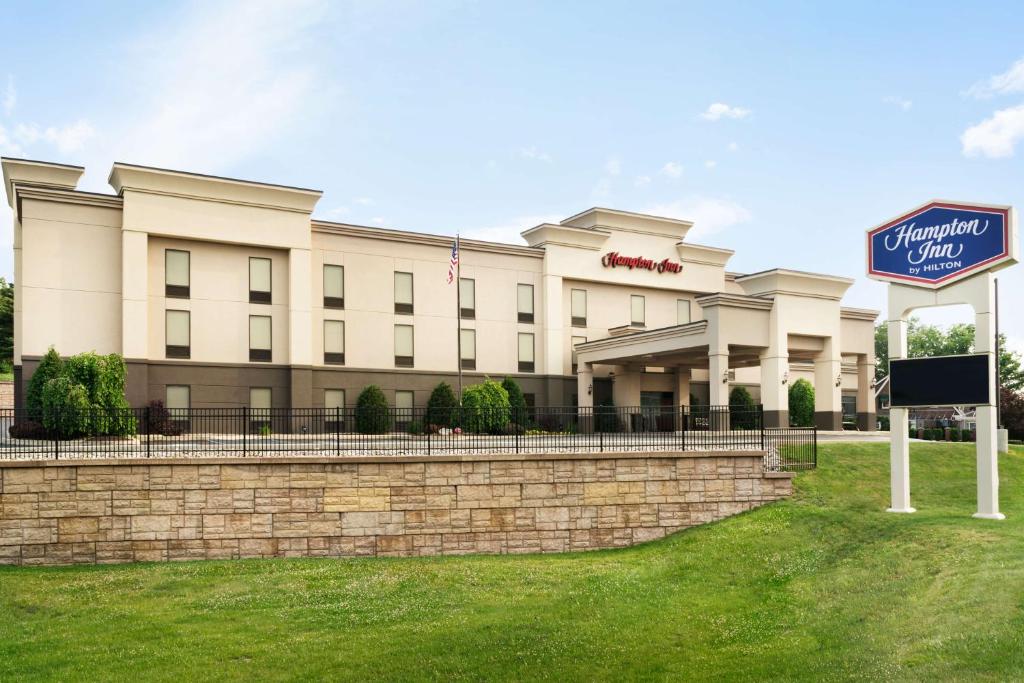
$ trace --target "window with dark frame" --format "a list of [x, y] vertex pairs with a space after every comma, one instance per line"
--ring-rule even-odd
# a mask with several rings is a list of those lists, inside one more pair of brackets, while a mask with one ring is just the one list
[[519, 323], [534, 323], [534, 285], [521, 283], [517, 285], [517, 318]]
[[325, 427], [327, 431], [344, 431], [345, 427], [345, 392], [341, 389], [325, 389], [324, 394], [325, 420]]
[[395, 367], [409, 368], [414, 367], [414, 331], [412, 325], [395, 325], [394, 329]]
[[249, 303], [270, 304], [272, 300], [272, 263], [271, 259], [262, 257], [250, 257], [249, 262]]
[[181, 298], [186, 299], [190, 298], [190, 252], [182, 250], [165, 249], [165, 296], [171, 298]]
[[272, 389], [267, 387], [250, 387], [249, 409], [250, 429], [253, 432], [258, 432], [271, 425], [272, 407]]
[[576, 289], [571, 289], [571, 325], [578, 327], [587, 327], [587, 294], [586, 290]]
[[631, 325], [636, 326], [645, 326], [645, 297], [641, 295], [631, 295], [630, 303], [631, 311]]
[[689, 300], [683, 299], [679, 299], [677, 302], [677, 324], [680, 325], [691, 323], [691, 305]]
[[459, 282], [460, 292], [460, 317], [464, 319], [475, 319], [475, 280], [465, 278], [461, 278]]
[[400, 430], [408, 428], [414, 417], [414, 391], [398, 390], [395, 393], [395, 427]]
[[344, 321], [330, 320], [324, 320], [324, 364], [344, 365], [345, 361], [345, 334]]
[[249, 315], [249, 362], [272, 362], [272, 322], [270, 316]]
[[461, 354], [460, 363], [461, 369], [466, 370], [476, 370], [476, 334], [474, 329], [460, 329], [460, 350]]
[[402, 314], [411, 314], [414, 312], [413, 299], [413, 273], [401, 272], [396, 271], [394, 274], [394, 290], [395, 300], [394, 307], [395, 313]]
[[186, 359], [190, 358], [190, 312], [183, 310], [170, 310], [165, 311], [165, 358]]
[[190, 387], [187, 385], [167, 385], [166, 389], [165, 408], [171, 421], [177, 423], [183, 423], [187, 424], [189, 421], [190, 399]]
[[323, 304], [325, 308], [344, 309], [344, 267], [339, 265], [325, 264], [323, 270]]
[[535, 362], [534, 335], [531, 333], [518, 333], [518, 372], [531, 373], [535, 371]]

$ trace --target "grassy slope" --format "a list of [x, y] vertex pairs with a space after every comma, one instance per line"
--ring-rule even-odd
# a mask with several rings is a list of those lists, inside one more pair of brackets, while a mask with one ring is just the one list
[[920, 511], [912, 516], [886, 514], [888, 473], [887, 444], [823, 445], [820, 470], [799, 477], [794, 499], [634, 549], [558, 556], [444, 558], [408, 560], [286, 560], [38, 569], [0, 569], [0, 679], [183, 679], [434, 678], [598, 679], [653, 678], [806, 679], [1022, 679], [1024, 670], [1024, 448], [1001, 460], [1004, 522], [974, 520], [973, 448], [965, 445], [915, 444], [912, 461], [913, 501]]

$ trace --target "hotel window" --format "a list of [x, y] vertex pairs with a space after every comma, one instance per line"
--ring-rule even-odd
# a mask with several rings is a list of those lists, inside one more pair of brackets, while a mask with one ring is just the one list
[[460, 317], [466, 319], [475, 319], [475, 280], [462, 278], [459, 282], [460, 290]]
[[413, 314], [413, 274], [404, 272], [394, 272], [394, 291], [395, 300], [394, 307], [395, 313], [406, 314]]
[[681, 299], [677, 301], [677, 324], [681, 325], [691, 323], [691, 317], [690, 300]]
[[517, 289], [517, 301], [518, 323], [534, 323], [534, 289], [533, 285], [527, 284], [518, 284]]
[[324, 395], [325, 417], [325, 426], [329, 431], [344, 430], [345, 391], [339, 389], [325, 389]]
[[272, 325], [270, 316], [249, 315], [249, 362], [270, 362], [272, 358]]
[[249, 262], [249, 303], [271, 303], [271, 263], [271, 259], [267, 258], [250, 257]]
[[535, 365], [534, 346], [534, 335], [531, 333], [518, 333], [518, 368], [519, 372], [534, 372]]
[[587, 294], [586, 290], [574, 289], [571, 292], [571, 322], [572, 326], [587, 327]]
[[583, 336], [571, 336], [571, 361], [572, 373], [576, 375], [578, 368], [578, 362], [576, 348], [575, 350], [576, 345], [587, 342], [587, 338]]
[[637, 326], [645, 326], [645, 297], [640, 295], [631, 295], [631, 324]]
[[329, 320], [324, 320], [324, 363], [342, 365], [345, 363], [345, 330], [343, 321]]
[[167, 249], [165, 253], [165, 297], [180, 298], [188, 299], [190, 295], [190, 252], [186, 251]]
[[166, 388], [166, 395], [165, 406], [170, 420], [176, 422], [187, 422], [189, 419], [190, 397], [190, 387], [186, 385], [168, 385]]
[[271, 419], [272, 389], [264, 387], [251, 387], [250, 392], [249, 404], [250, 410], [250, 425], [253, 430], [257, 430], [270, 425]]
[[394, 325], [394, 339], [395, 363], [396, 367], [414, 367], [414, 337], [413, 326], [409, 325]]
[[344, 267], [337, 265], [324, 265], [323, 272], [323, 304], [325, 308], [344, 309]]
[[395, 424], [396, 428], [401, 429], [407, 428], [413, 419], [414, 392], [400, 390], [395, 392]]
[[460, 360], [461, 368], [465, 370], [476, 370], [476, 337], [475, 330], [471, 329], [460, 329]]
[[181, 310], [166, 310], [165, 315], [165, 339], [166, 345], [165, 354], [167, 358], [173, 358], [186, 359], [190, 358], [190, 312]]

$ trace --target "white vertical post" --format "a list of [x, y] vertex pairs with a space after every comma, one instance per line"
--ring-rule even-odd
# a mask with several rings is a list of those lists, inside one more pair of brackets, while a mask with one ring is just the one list
[[[909, 439], [908, 431], [909, 425], [907, 408], [890, 408], [890, 430], [891, 506], [886, 511], [900, 513], [912, 513], [916, 511], [910, 504]], [[900, 318], [888, 320], [888, 348], [890, 360], [907, 357], [907, 323], [900, 312]], [[890, 318], [893, 314], [893, 308], [890, 301]]]
[[979, 292], [974, 302], [975, 314], [975, 352], [988, 354], [989, 360], [989, 404], [976, 407], [977, 512], [973, 516], [977, 518], [1002, 520], [1006, 517], [999, 512], [999, 492], [997, 434], [997, 418], [995, 376], [996, 358], [994, 282], [993, 274], [989, 273], [982, 276], [986, 282], [985, 292]]

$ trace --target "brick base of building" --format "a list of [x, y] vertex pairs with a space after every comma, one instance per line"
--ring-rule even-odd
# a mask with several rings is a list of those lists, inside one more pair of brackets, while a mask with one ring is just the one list
[[0, 564], [28, 565], [276, 557], [408, 556], [477, 553], [561, 552], [626, 546], [663, 537], [676, 530], [725, 518], [792, 494], [792, 474], [764, 472], [761, 453], [720, 451], [704, 453], [641, 453], [494, 455], [440, 457], [286, 458], [70, 461], [0, 463]]

